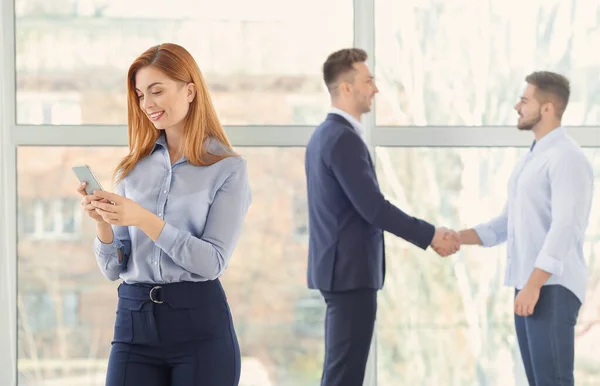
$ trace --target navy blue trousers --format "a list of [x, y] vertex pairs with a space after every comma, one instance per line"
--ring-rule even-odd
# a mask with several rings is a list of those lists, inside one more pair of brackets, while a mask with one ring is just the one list
[[240, 351], [227, 300], [220, 282], [215, 280], [200, 283], [184, 282], [157, 286], [142, 284], [121, 284], [118, 289], [119, 298], [112, 347], [109, 359], [106, 386], [128, 386], [132, 385], [151, 386], [238, 386], [240, 374]]
[[324, 365], [321, 382], [321, 386], [362, 386], [375, 323], [377, 307], [377, 289], [357, 289], [343, 292], [333, 292], [321, 291], [327, 306], [325, 325], [325, 352]]
[[[515, 325], [520, 350], [529, 385], [534, 386], [574, 386], [574, 348], [575, 328], [581, 303], [573, 293], [564, 287], [559, 285], [542, 286], [539, 299], [531, 316], [523, 317], [515, 314]], [[515, 290], [515, 296], [519, 293]]]

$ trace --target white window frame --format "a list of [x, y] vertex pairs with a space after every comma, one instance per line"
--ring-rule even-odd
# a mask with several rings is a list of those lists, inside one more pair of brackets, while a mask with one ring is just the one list
[[[70, 241], [80, 239], [82, 232], [82, 218], [79, 203], [71, 198], [59, 197], [53, 197], [42, 199], [36, 198], [32, 200], [28, 200], [27, 205], [32, 205], [33, 209], [30, 220], [32, 221], [33, 228], [33, 232], [25, 232], [23, 228], [23, 215], [17, 215], [19, 223], [18, 226], [22, 239], [45, 240], [55, 240]], [[73, 215], [71, 220], [74, 222], [73, 227], [73, 231], [69, 232], [65, 230], [65, 223], [64, 210], [65, 206], [71, 204], [71, 207]], [[52, 230], [49, 231], [45, 229], [45, 220], [52, 220]]]
[[[0, 48], [0, 86], [0, 349], [0, 385], [15, 386], [17, 381], [16, 314], [17, 268], [16, 253], [17, 243], [16, 150], [20, 146], [127, 146], [126, 125], [115, 126], [87, 125], [73, 127], [44, 125], [36, 126], [16, 124], [15, 61], [14, 0], [2, 0], [0, 4]], [[366, 140], [371, 150], [378, 146], [422, 147], [525, 147], [530, 145], [531, 139], [529, 133], [520, 133], [513, 127], [406, 127], [376, 126], [374, 113], [370, 113], [363, 118], [367, 129]], [[314, 128], [310, 126], [281, 126], [227, 126], [226, 130], [234, 146], [305, 146]], [[374, 0], [354, 0], [354, 45], [364, 49], [370, 54], [368, 65], [374, 69], [375, 25]], [[569, 132], [581, 145], [588, 147], [600, 147], [600, 127], [570, 127]], [[364, 386], [377, 386], [376, 334], [374, 335]]]

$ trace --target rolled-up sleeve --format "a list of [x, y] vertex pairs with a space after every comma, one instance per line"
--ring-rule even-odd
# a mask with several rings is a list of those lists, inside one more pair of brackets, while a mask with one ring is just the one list
[[492, 247], [500, 244], [506, 242], [507, 238], [508, 214], [508, 206], [506, 203], [501, 214], [488, 222], [477, 225], [473, 228], [482, 242], [482, 246], [487, 247]]

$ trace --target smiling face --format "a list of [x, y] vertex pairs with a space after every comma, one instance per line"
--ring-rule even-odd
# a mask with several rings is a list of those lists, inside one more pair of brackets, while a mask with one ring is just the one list
[[371, 73], [366, 63], [360, 62], [353, 65], [355, 72], [351, 86], [349, 89], [349, 98], [351, 99], [356, 111], [360, 114], [368, 113], [371, 109], [373, 99], [378, 90], [375, 84], [373, 75]]
[[525, 89], [519, 101], [514, 107], [519, 116], [517, 126], [519, 130], [533, 130], [536, 125], [543, 119], [541, 104], [536, 97], [536, 88], [534, 85], [528, 84]]
[[170, 129], [183, 130], [184, 123], [189, 110], [190, 103], [194, 100], [196, 93], [195, 87], [193, 83], [186, 84], [172, 79], [156, 68], [149, 66], [140, 69], [136, 74], [135, 79], [135, 86], [140, 108], [154, 125], [156, 129]]

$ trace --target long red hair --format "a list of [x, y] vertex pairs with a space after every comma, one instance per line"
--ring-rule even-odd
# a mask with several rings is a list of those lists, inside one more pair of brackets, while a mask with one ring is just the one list
[[[156, 129], [145, 113], [141, 109], [136, 91], [135, 79], [138, 71], [145, 67], [151, 66], [161, 71], [174, 80], [194, 84], [196, 88], [196, 95], [190, 106], [184, 124], [183, 144], [182, 153], [192, 165], [205, 166], [211, 165], [227, 157], [236, 155], [218, 118], [205, 82], [197, 63], [189, 52], [181, 46], [171, 43], [165, 43], [150, 48], [140, 55], [130, 66], [127, 77], [128, 131], [129, 154], [124, 157], [115, 168], [114, 175], [115, 181], [120, 181], [131, 172], [137, 163], [151, 152], [161, 132]], [[205, 149], [203, 144], [209, 137], [218, 141], [230, 150], [221, 155], [211, 154]]]

